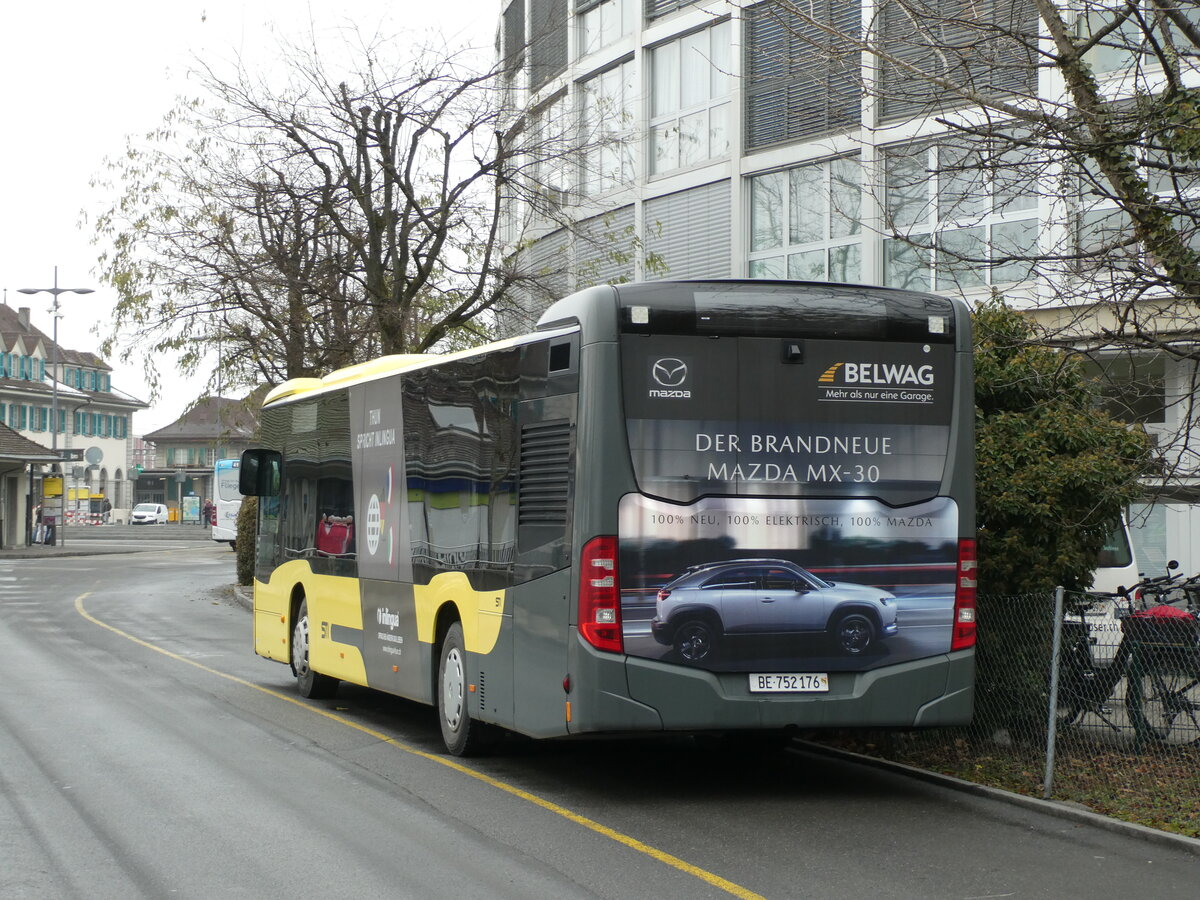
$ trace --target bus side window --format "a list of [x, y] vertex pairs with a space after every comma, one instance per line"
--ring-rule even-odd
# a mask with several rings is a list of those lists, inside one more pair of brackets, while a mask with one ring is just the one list
[[318, 525], [315, 546], [318, 552], [333, 556], [344, 556], [351, 552], [354, 531], [352, 516], [337, 516], [323, 515]]

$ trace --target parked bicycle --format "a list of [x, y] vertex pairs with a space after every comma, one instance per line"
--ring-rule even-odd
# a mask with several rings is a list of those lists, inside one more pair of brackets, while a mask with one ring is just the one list
[[[1173, 572], [1179, 565], [1172, 560], [1165, 575], [1144, 579], [1115, 593], [1096, 592], [1070, 597], [1062, 629], [1057, 716], [1060, 727], [1077, 724], [1089, 713], [1119, 734], [1121, 727], [1114, 719], [1114, 704], [1119, 687], [1124, 680], [1124, 707], [1139, 740], [1189, 739], [1200, 747], [1200, 622], [1192, 605], [1200, 598], [1200, 574], [1187, 579]], [[1095, 639], [1089, 617], [1098, 617], [1114, 608], [1122, 635], [1114, 656], [1107, 664], [1099, 662], [1094, 651]], [[1187, 609], [1173, 603], [1175, 597], [1186, 598]]]

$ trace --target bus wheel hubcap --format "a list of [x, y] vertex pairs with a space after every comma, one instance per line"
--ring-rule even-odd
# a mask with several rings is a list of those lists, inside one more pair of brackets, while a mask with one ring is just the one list
[[308, 669], [308, 621], [305, 617], [297, 623], [293, 640], [294, 644], [293, 650], [295, 669], [299, 675], [304, 675]]
[[457, 730], [462, 719], [464, 696], [464, 673], [461, 655], [457, 648], [451, 648], [446, 657], [443, 676], [443, 712], [447, 725], [453, 730]]

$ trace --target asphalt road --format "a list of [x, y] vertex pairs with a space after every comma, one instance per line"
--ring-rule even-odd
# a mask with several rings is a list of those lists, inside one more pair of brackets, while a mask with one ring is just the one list
[[231, 601], [233, 554], [218, 545], [196, 544], [129, 554], [0, 562], [0, 867], [0, 898], [261, 897], [614, 897], [929, 898], [1196, 897], [1200, 858], [1187, 852], [843, 761], [790, 752], [765, 755], [700, 746], [689, 740], [571, 743], [508, 742], [500, 756], [463, 762], [445, 757], [430, 709], [351, 687], [329, 702], [300, 700], [287, 668], [252, 655], [249, 614]]

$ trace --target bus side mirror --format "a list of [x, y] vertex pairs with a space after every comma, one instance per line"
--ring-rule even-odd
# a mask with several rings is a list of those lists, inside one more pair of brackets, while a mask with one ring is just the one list
[[250, 449], [242, 453], [239, 470], [239, 491], [244, 496], [278, 496], [281, 480], [281, 453], [266, 449]]

